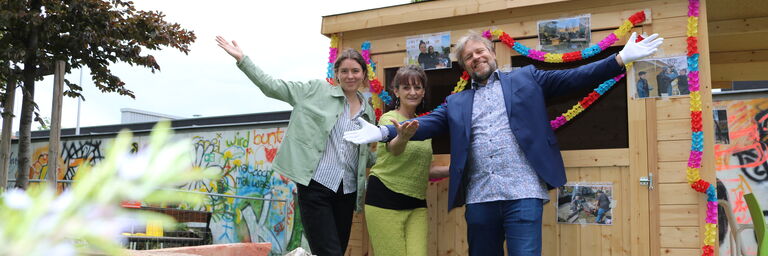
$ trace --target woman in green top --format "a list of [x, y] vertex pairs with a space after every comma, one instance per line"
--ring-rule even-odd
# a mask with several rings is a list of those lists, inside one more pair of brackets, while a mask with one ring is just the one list
[[272, 165], [273, 170], [297, 183], [299, 209], [306, 238], [313, 254], [323, 256], [329, 255], [340, 256], [344, 254], [349, 239], [353, 210], [360, 210], [365, 183], [366, 167], [372, 165], [374, 158], [366, 145], [355, 145], [342, 139], [343, 132], [360, 129], [360, 122], [372, 122], [375, 118], [372, 108], [364, 99], [358, 89], [367, 83], [367, 70], [365, 62], [361, 54], [355, 50], [348, 49], [341, 52], [334, 64], [336, 86], [332, 86], [323, 80], [315, 80], [307, 82], [290, 82], [274, 79], [264, 73], [244, 54], [235, 41], [229, 42], [220, 36], [215, 39], [219, 46], [236, 59], [237, 65], [266, 96], [286, 102], [293, 106], [287, 131]]
[[431, 140], [419, 141], [408, 141], [415, 133], [418, 123], [401, 128], [398, 123], [416, 117], [416, 110], [424, 107], [423, 101], [426, 91], [427, 78], [422, 68], [416, 65], [409, 65], [399, 69], [393, 80], [393, 91], [396, 96], [394, 103], [394, 109], [381, 116], [380, 122], [391, 121], [398, 127], [398, 137], [387, 143], [378, 143], [377, 154], [377, 163], [371, 168], [366, 195], [365, 218], [375, 255], [379, 256], [394, 255], [422, 256], [427, 254], [427, 222], [426, 193], [429, 177], [445, 177], [448, 173], [448, 166], [432, 166], [432, 153]]

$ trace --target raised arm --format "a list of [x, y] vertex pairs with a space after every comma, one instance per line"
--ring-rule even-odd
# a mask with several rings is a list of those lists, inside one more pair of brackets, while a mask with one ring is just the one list
[[221, 36], [217, 36], [216, 41], [219, 47], [220, 47], [237, 61], [237, 65], [246, 75], [266, 96], [286, 102], [294, 106], [298, 100], [316, 88], [310, 83], [306, 83], [285, 81], [278, 79], [274, 79], [265, 73], [251, 61], [249, 57], [245, 55], [239, 46], [234, 40], [230, 43]]
[[537, 83], [542, 87], [547, 98], [568, 93], [583, 86], [595, 85], [603, 82], [624, 72], [624, 65], [648, 56], [656, 52], [658, 47], [663, 43], [663, 38], [658, 38], [658, 34], [652, 35], [639, 42], [635, 42], [637, 37], [635, 32], [630, 37], [624, 48], [617, 54], [605, 59], [572, 69], [560, 70], [545, 70], [531, 69], [532, 74]]

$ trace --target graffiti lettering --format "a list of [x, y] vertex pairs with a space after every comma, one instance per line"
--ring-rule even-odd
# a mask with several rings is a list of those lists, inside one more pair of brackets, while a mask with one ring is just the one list
[[254, 145], [276, 145], [281, 143], [283, 139], [283, 136], [284, 132], [281, 128], [277, 128], [276, 131], [267, 133], [254, 133], [253, 142]]
[[226, 146], [228, 147], [235, 146], [239, 146], [245, 148], [249, 147], [249, 142], [248, 138], [250, 138], [250, 131], [247, 131], [244, 137], [240, 137], [240, 132], [236, 132], [234, 137], [232, 141], [228, 140], [226, 142]]

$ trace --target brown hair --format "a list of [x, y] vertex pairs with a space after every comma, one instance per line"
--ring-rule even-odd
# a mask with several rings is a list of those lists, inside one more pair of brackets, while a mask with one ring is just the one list
[[[391, 89], [393, 92], [399, 88], [401, 84], [408, 84], [412, 81], [417, 80], [421, 83], [425, 93], [423, 98], [426, 99], [427, 95], [427, 76], [423, 69], [420, 65], [415, 65], [411, 64], [399, 68], [396, 73], [392, 80], [392, 84]], [[397, 97], [392, 92], [393, 99], [388, 109], [395, 109], [399, 108], [399, 101]], [[416, 110], [418, 112], [422, 112], [426, 106], [425, 99], [420, 103]]]
[[[368, 72], [367, 65], [362, 55], [356, 50], [352, 48], [347, 48], [340, 53], [337, 58], [334, 64], [334, 75], [335, 79], [339, 79], [336, 75], [338, 72], [341, 62], [347, 59], [351, 59], [355, 61], [360, 65], [364, 75], [364, 81], [367, 81], [368, 76]], [[365, 87], [367, 83], [363, 83], [363, 87]]]

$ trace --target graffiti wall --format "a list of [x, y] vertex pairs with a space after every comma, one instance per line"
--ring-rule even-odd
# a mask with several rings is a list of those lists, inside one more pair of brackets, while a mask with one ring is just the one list
[[[222, 128], [214, 130], [185, 131], [176, 133], [176, 139], [190, 139], [191, 154], [194, 154], [194, 165], [221, 170], [223, 177], [219, 180], [209, 180], [185, 185], [184, 189], [202, 192], [238, 196], [238, 197], [207, 196], [204, 205], [185, 207], [212, 212], [211, 227], [214, 243], [255, 242], [268, 242], [272, 244], [272, 253], [280, 255], [300, 246], [308, 249], [295, 202], [297, 191], [296, 185], [284, 177], [272, 171], [271, 165], [286, 131], [284, 126], [273, 128]], [[95, 164], [102, 160], [113, 137], [81, 138], [74, 140], [63, 139], [61, 154], [58, 158], [60, 168], [59, 179], [67, 180], [72, 179], [81, 163]], [[32, 165], [29, 171], [30, 179], [42, 179], [48, 170], [48, 142], [33, 143]], [[135, 136], [132, 150], [136, 152], [141, 151], [148, 141], [148, 134]], [[14, 144], [11, 159], [11, 178], [15, 177], [17, 149]], [[244, 199], [240, 197], [253, 197], [267, 200]]]
[[[729, 202], [721, 205], [720, 220], [720, 255], [732, 255], [736, 252], [734, 246], [739, 246], [744, 255], [756, 255], [757, 247], [752, 228], [743, 228], [753, 223], [743, 196], [748, 193], [753, 193], [764, 210], [768, 209], [768, 160], [768, 106], [768, 98], [757, 99], [724, 101], [715, 102], [714, 107], [715, 131], [715, 159], [718, 183], [718, 197]], [[732, 239], [733, 234], [742, 240], [740, 245]], [[764, 211], [764, 216], [768, 211]]]

